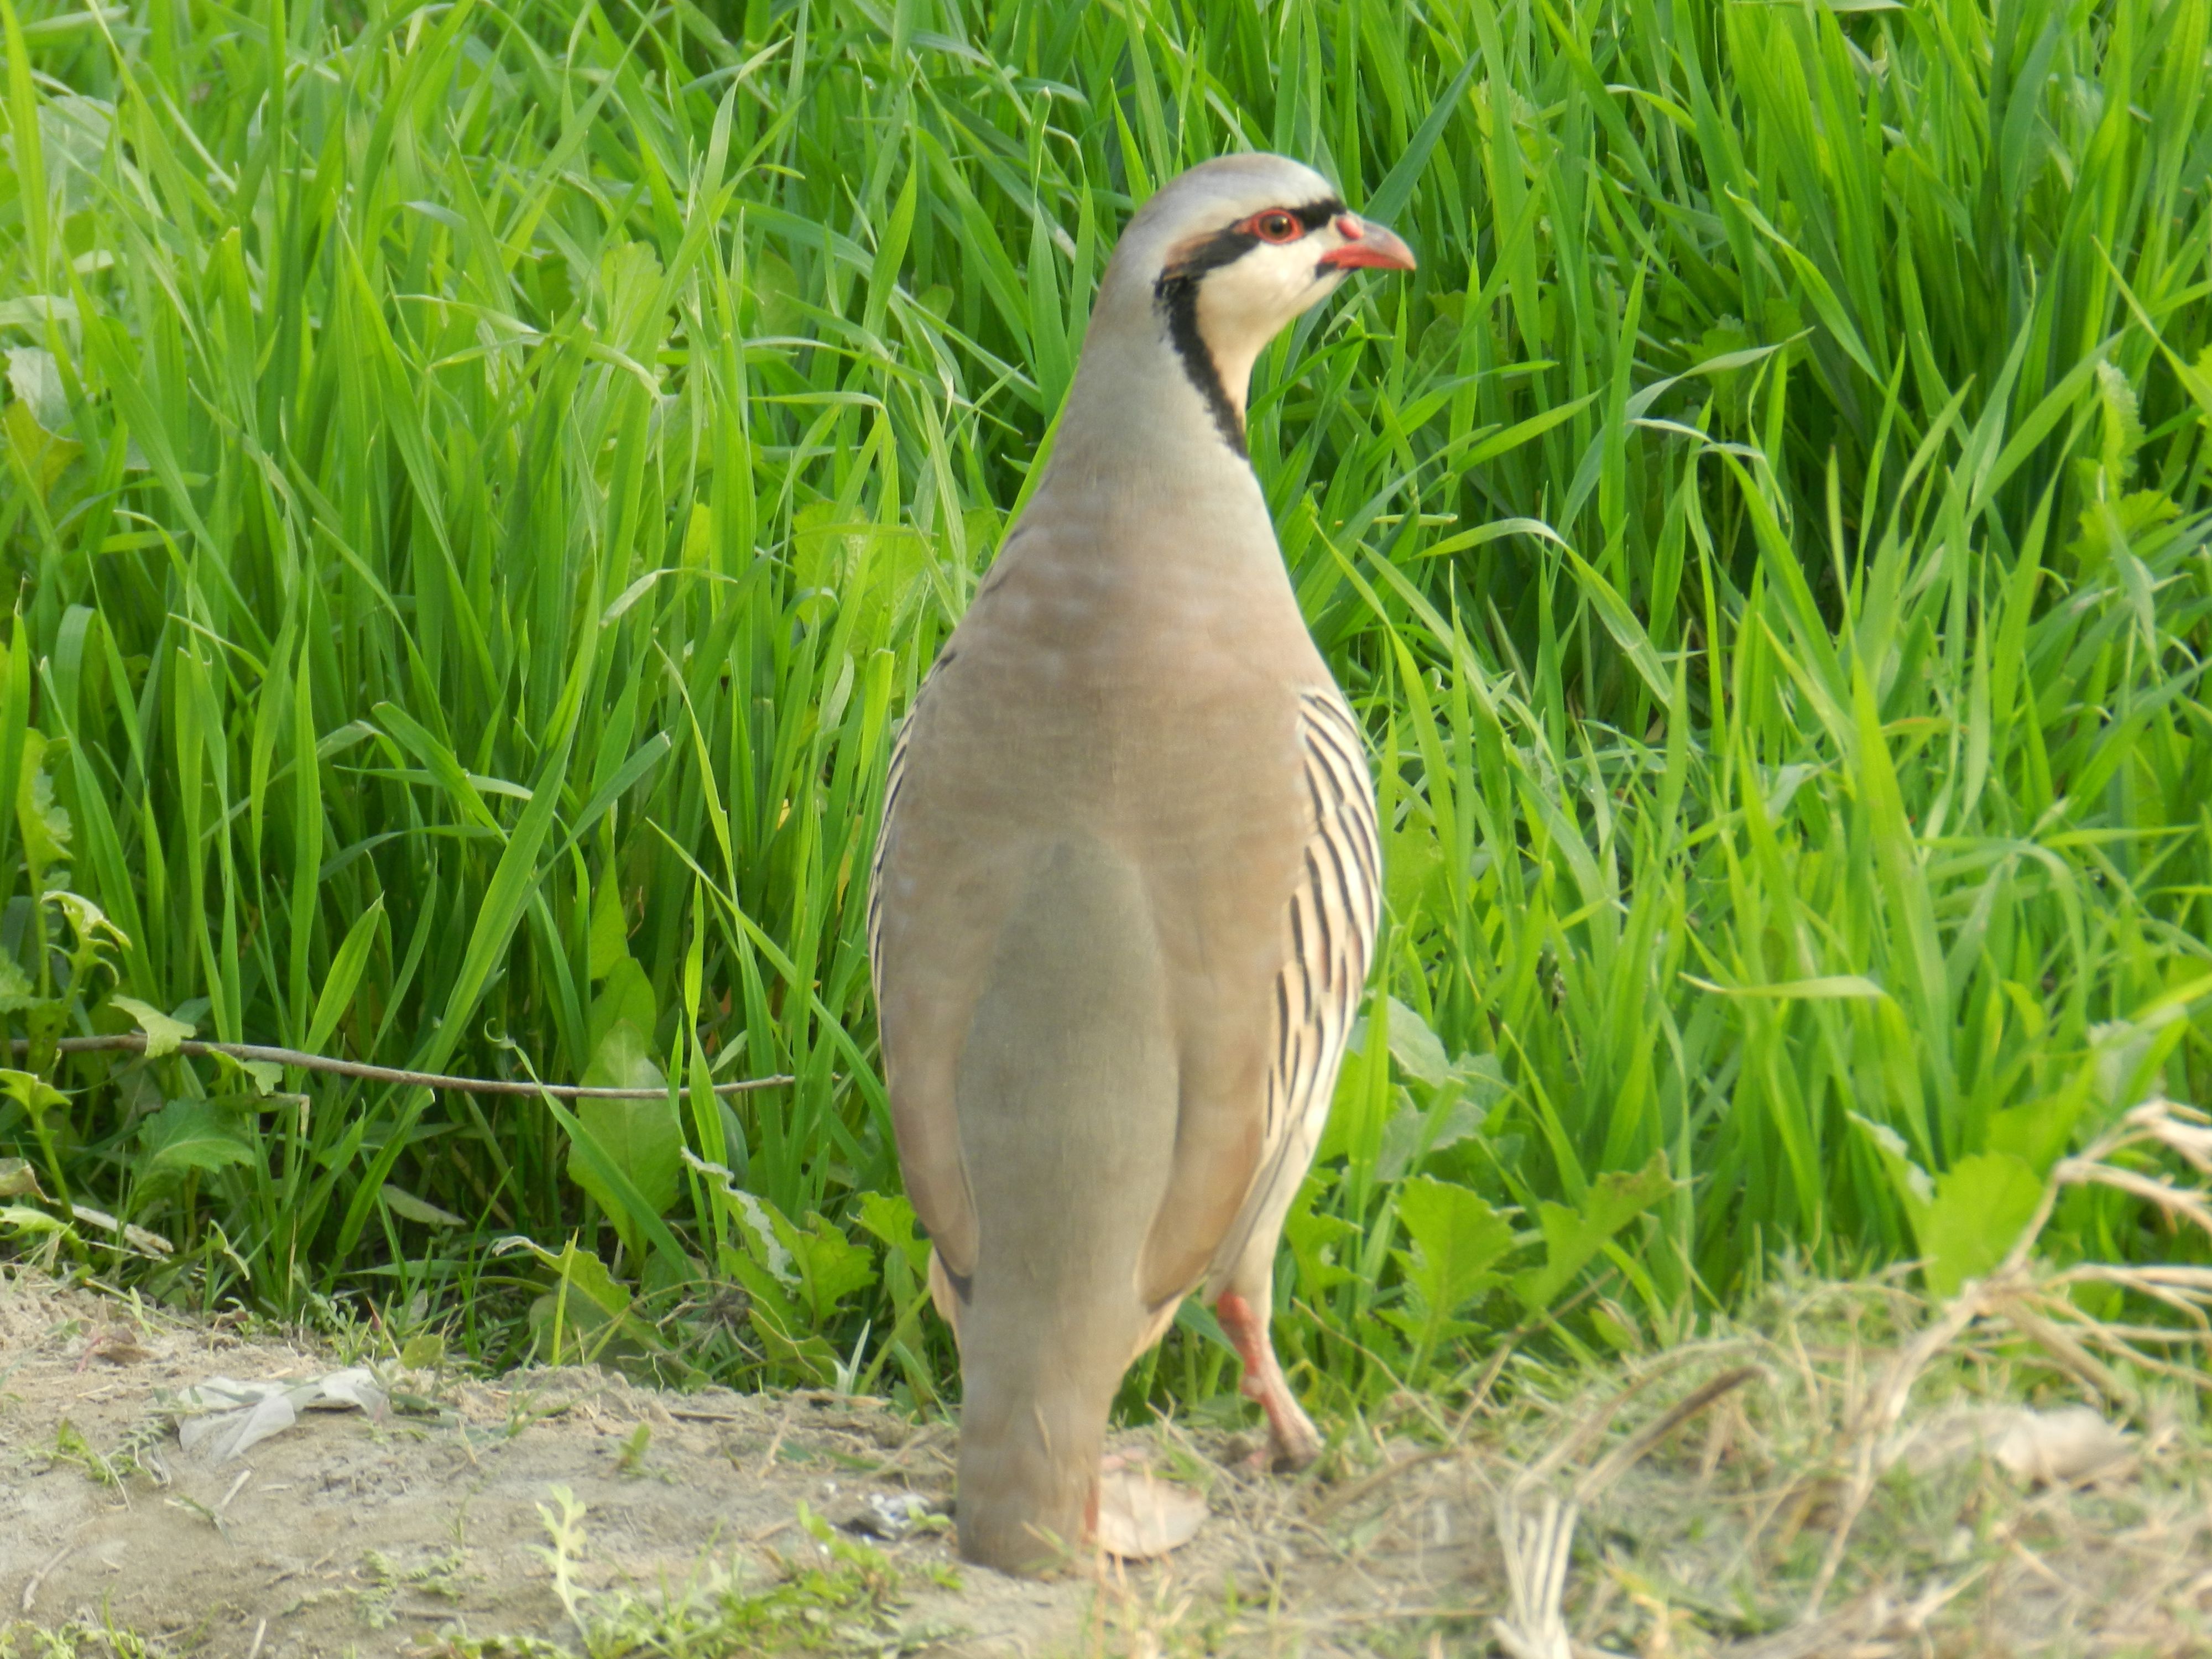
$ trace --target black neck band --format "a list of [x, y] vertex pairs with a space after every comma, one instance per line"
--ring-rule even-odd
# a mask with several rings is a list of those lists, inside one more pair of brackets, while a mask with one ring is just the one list
[[[1205, 403], [1217, 430], [1236, 455], [1249, 459], [1243, 415], [1227, 394], [1216, 361], [1200, 331], [1198, 316], [1199, 285], [1210, 272], [1242, 258], [1262, 240], [1240, 225], [1226, 228], [1197, 243], [1162, 272], [1155, 285], [1155, 301], [1164, 317], [1170, 340], [1190, 381]], [[1341, 202], [1333, 198], [1285, 210], [1310, 233], [1345, 210]]]
[[1190, 381], [1206, 404], [1215, 427], [1232, 451], [1241, 458], [1249, 459], [1244, 426], [1240, 412], [1227, 394], [1213, 356], [1202, 337], [1197, 315], [1199, 275], [1164, 275], [1156, 285], [1156, 301], [1164, 314], [1170, 338]]

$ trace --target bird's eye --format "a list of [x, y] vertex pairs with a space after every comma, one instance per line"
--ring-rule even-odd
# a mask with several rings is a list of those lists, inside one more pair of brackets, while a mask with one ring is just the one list
[[1297, 240], [1304, 229], [1297, 219], [1290, 213], [1278, 210], [1266, 211], [1255, 216], [1249, 222], [1249, 230], [1261, 240], [1270, 243], [1283, 244]]

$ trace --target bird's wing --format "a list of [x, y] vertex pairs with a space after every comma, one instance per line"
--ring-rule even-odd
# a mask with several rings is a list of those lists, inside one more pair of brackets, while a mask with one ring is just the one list
[[[1282, 950], [1268, 1004], [1272, 1022], [1259, 1135], [1234, 1168], [1182, 1167], [1147, 1244], [1144, 1291], [1160, 1304], [1189, 1291], [1200, 1278], [1222, 1279], [1261, 1231], [1273, 1231], [1315, 1154], [1366, 977], [1381, 907], [1381, 862], [1375, 799], [1359, 728], [1339, 693], [1333, 687], [1305, 689], [1299, 696], [1297, 750], [1310, 818], [1291, 892], [1281, 914]], [[1237, 1204], [1225, 1231], [1220, 1231], [1224, 1196]], [[1224, 1103], [1249, 1112], [1250, 1102]]]
[[910, 744], [924, 696], [929, 689], [930, 677], [926, 675], [898, 727], [888, 761], [884, 800], [877, 842], [872, 854], [866, 921], [872, 971], [872, 986], [879, 998], [882, 991], [882, 950], [884, 909], [884, 878], [888, 854], [893, 844], [897, 805], [902, 790]]

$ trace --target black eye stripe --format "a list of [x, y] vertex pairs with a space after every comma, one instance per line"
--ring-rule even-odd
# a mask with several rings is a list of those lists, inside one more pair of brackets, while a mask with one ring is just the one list
[[[1182, 258], [1162, 272], [1161, 282], [1186, 278], [1195, 279], [1236, 260], [1261, 242], [1261, 239], [1241, 228], [1253, 217], [1248, 214], [1196, 244]], [[1340, 199], [1330, 196], [1303, 205], [1272, 210], [1287, 213], [1309, 234], [1346, 210]]]

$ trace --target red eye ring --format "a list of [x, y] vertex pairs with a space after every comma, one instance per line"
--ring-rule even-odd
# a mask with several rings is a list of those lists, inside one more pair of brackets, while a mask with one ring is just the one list
[[1242, 228], [1261, 241], [1279, 245], [1286, 244], [1298, 240], [1304, 233], [1304, 228], [1297, 217], [1288, 211], [1278, 209], [1266, 210], [1248, 218]]

